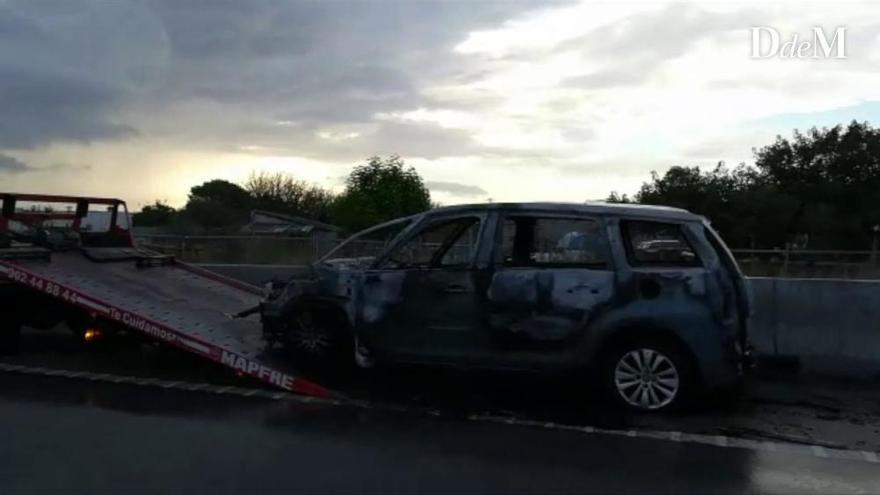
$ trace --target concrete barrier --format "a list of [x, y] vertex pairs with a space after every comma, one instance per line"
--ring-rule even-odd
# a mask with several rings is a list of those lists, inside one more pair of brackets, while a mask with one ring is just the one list
[[[797, 361], [802, 371], [832, 375], [871, 379], [880, 377], [880, 280], [807, 279], [774, 278], [750, 277], [754, 308], [750, 324], [750, 339], [759, 357], [791, 359]], [[308, 267], [300, 265], [267, 265], [204, 264], [199, 265], [259, 286], [274, 278], [284, 279], [307, 274]]]
[[880, 281], [871, 280], [815, 279], [751, 278], [755, 307], [749, 334], [759, 356], [797, 359], [803, 371], [863, 378], [880, 378]]

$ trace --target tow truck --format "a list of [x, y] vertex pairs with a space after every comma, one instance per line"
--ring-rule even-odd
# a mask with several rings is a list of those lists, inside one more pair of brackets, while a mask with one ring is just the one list
[[127, 206], [122, 199], [34, 194], [0, 193], [0, 347], [15, 348], [22, 326], [47, 329], [64, 322], [75, 333], [86, 340], [105, 333], [134, 333], [155, 341], [173, 346], [284, 390], [319, 397], [333, 396], [327, 388], [297, 375], [286, 359], [273, 352], [272, 345], [264, 340], [261, 323], [257, 314], [236, 317], [229, 312], [259, 306], [263, 291], [259, 288], [181, 261], [171, 256], [138, 247], [133, 236]]

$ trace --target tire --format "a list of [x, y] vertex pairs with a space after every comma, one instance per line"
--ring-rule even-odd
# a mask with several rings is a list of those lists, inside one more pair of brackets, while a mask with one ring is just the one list
[[21, 325], [18, 321], [6, 321], [4, 322], [0, 322], [0, 355], [8, 355], [18, 353], [20, 347]]
[[615, 346], [604, 361], [602, 374], [604, 386], [612, 401], [626, 409], [643, 412], [658, 413], [680, 410], [690, 403], [696, 387], [695, 370], [689, 355], [680, 346], [665, 339], [637, 337], [623, 344]]
[[94, 320], [85, 312], [74, 308], [65, 319], [65, 324], [70, 332], [72, 333], [78, 342], [82, 342], [84, 339], [84, 334], [88, 328], [94, 325]]
[[354, 353], [353, 340], [346, 321], [334, 311], [323, 308], [305, 308], [294, 311], [289, 318], [284, 338], [284, 345], [297, 362], [310, 366], [327, 367], [349, 366], [354, 364]]

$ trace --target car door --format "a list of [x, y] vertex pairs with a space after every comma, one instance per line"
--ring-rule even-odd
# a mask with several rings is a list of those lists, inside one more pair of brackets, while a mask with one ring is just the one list
[[585, 331], [612, 298], [614, 291], [614, 273], [607, 242], [607, 231], [601, 218], [544, 214], [528, 214], [513, 212], [502, 217], [499, 222], [494, 261], [495, 268], [488, 291], [489, 307], [488, 323], [495, 337], [499, 355], [513, 359], [551, 361], [562, 351], [574, 349], [581, 340]]
[[479, 339], [481, 330], [480, 275], [474, 262], [486, 217], [477, 214], [427, 220], [378, 260], [375, 266], [364, 274], [361, 337], [374, 353], [396, 360], [461, 362]]

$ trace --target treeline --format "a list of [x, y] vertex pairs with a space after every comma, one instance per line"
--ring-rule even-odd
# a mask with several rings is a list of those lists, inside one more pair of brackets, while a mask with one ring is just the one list
[[[630, 202], [681, 207], [706, 216], [733, 248], [777, 248], [869, 250], [880, 231], [880, 129], [854, 121], [847, 126], [797, 131], [789, 139], [778, 136], [775, 142], [754, 151], [755, 165], [741, 164], [732, 168], [721, 162], [710, 171], [688, 166], [673, 166], [662, 175], [655, 172], [633, 197], [613, 193], [606, 199], [610, 202]], [[385, 158], [373, 157], [351, 170], [344, 191], [339, 194], [284, 174], [254, 173], [243, 185], [215, 179], [192, 187], [186, 205], [178, 210], [158, 201], [135, 214], [135, 226], [162, 226], [168, 230], [180, 232], [211, 231], [231, 231], [246, 222], [250, 209], [260, 209], [306, 217], [337, 225], [351, 232], [391, 219], [424, 211], [432, 207], [430, 194], [421, 177], [397, 155]]]
[[406, 165], [399, 156], [393, 155], [387, 158], [371, 157], [363, 164], [355, 166], [347, 178], [344, 191], [338, 194], [314, 184], [305, 182], [283, 173], [254, 173], [242, 185], [219, 179], [209, 181], [191, 188], [186, 205], [178, 210], [158, 200], [133, 215], [134, 225], [140, 227], [162, 227], [171, 232], [195, 232], [200, 231], [221, 232], [234, 230], [247, 222], [250, 210], [257, 209], [305, 217], [333, 224], [352, 232], [383, 221], [424, 211], [431, 207], [430, 193], [415, 169]]
[[740, 165], [731, 169], [720, 162], [713, 170], [704, 171], [697, 167], [673, 166], [662, 176], [654, 172], [633, 198], [612, 193], [607, 201], [676, 206], [705, 215], [731, 246], [737, 248], [777, 248], [870, 250], [880, 225], [880, 129], [854, 121], [847, 126], [819, 129], [813, 128], [804, 133], [795, 130], [791, 140], [778, 136], [774, 143], [754, 150], [755, 166]]

